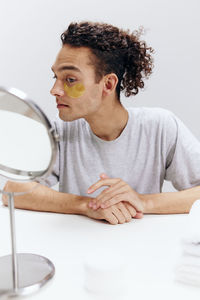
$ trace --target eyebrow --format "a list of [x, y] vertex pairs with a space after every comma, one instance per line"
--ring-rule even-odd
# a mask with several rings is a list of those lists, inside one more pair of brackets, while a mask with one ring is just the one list
[[[76, 67], [72, 65], [67, 65], [69, 66], [63, 66], [59, 68], [58, 67], [58, 71], [72, 70], [77, 72], [81, 72], [80, 69], [79, 69]], [[53, 67], [51, 67], [52, 71], [55, 73], [53, 69]]]

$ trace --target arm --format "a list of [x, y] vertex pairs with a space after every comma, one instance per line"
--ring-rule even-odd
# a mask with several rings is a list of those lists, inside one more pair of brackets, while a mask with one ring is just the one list
[[189, 213], [191, 207], [195, 200], [200, 199], [200, 186], [197, 186], [192, 188], [180, 191], [154, 194], [139, 194], [139, 198], [143, 202], [144, 206], [145, 213], [164, 214], [185, 213]]
[[117, 203], [122, 202], [129, 203], [134, 207], [137, 212], [148, 213], [161, 214], [184, 213], [188, 213], [194, 201], [200, 198], [200, 186], [198, 186], [188, 189], [176, 192], [161, 193], [153, 194], [139, 194], [134, 190], [125, 182], [119, 178], [108, 178], [100, 180], [88, 189], [88, 193], [92, 193], [99, 188], [103, 186], [110, 186], [100, 193], [96, 199], [91, 199], [89, 206], [93, 208], [94, 210], [100, 208], [107, 208]]
[[[79, 214], [84, 215], [91, 218], [101, 220], [105, 220], [111, 224], [122, 224], [131, 221], [132, 217], [135, 217], [135, 211], [131, 205], [125, 205], [121, 203], [114, 205], [107, 209], [100, 209], [97, 211], [93, 211], [88, 205], [92, 198], [90, 197], [79, 196], [74, 194], [63, 193], [59, 192], [35, 182], [24, 183], [20, 183], [12, 182], [8, 181], [4, 187], [4, 191], [9, 192], [23, 192], [27, 191], [27, 194], [14, 197], [15, 207], [18, 208], [30, 210], [51, 212], [69, 214]], [[4, 194], [2, 198], [4, 205], [7, 205], [7, 198]], [[36, 184], [39, 186], [32, 191], [30, 193], [29, 191], [34, 188]]]
[[[78, 214], [84, 214], [85, 210], [87, 206], [87, 202], [92, 199], [88, 197], [82, 197], [77, 195], [71, 194], [62, 193], [54, 190], [50, 188], [35, 182], [23, 183], [19, 183], [8, 181], [4, 187], [4, 191], [11, 192], [27, 192], [27, 194], [14, 197], [15, 205], [16, 208], [31, 210], [53, 212], [59, 213]], [[7, 198], [4, 194], [2, 198], [4, 205], [7, 205]], [[32, 191], [33, 192], [28, 192], [37, 184], [39, 186]]]

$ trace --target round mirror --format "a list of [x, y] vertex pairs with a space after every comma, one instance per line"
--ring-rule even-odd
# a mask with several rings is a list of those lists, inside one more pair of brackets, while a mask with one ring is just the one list
[[[32, 181], [30, 180], [40, 181], [41, 176], [44, 180], [51, 172], [56, 158], [57, 143], [59, 139], [58, 135], [51, 126], [47, 118], [40, 108], [33, 102], [27, 99], [24, 93], [15, 89], [6, 89], [0, 87], [0, 137], [1, 141], [0, 152], [0, 174], [9, 179], [16, 181]], [[14, 217], [14, 196], [21, 193], [13, 193], [0, 190], [0, 192], [8, 196], [8, 201], [10, 220], [11, 235], [12, 255], [0, 257], [0, 295], [4, 294], [9, 295], [16, 296], [34, 291], [38, 289], [46, 283], [55, 274], [55, 268], [51, 261], [46, 258], [39, 255], [22, 253], [17, 253], [16, 248], [15, 226]]]
[[25, 94], [18, 90], [12, 89], [7, 90], [0, 87], [0, 136], [1, 140], [0, 155], [0, 174], [12, 180], [26, 181], [35, 180], [40, 177], [46, 177], [51, 172], [56, 156], [56, 144], [58, 137], [51, 127], [50, 123], [46, 117], [36, 104], [26, 98]]

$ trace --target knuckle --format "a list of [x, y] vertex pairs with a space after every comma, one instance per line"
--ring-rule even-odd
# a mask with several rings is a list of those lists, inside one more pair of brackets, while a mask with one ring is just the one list
[[124, 204], [123, 206], [123, 203], [120, 202], [116, 204], [119, 209], [123, 208]]
[[120, 196], [122, 195], [118, 194], [114, 196], [114, 198], [119, 199], [122, 197]]

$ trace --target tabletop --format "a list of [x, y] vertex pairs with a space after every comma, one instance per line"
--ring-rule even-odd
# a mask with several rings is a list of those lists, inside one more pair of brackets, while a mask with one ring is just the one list
[[[187, 225], [187, 214], [161, 215], [146, 215], [141, 219], [133, 219], [128, 223], [117, 225], [111, 225], [105, 222], [91, 219], [84, 216], [30, 211], [26, 210], [16, 209], [15, 213], [17, 244], [17, 252], [38, 254], [46, 257], [52, 261], [56, 268], [55, 276], [37, 292], [29, 296], [17, 297], [17, 299], [45, 299], [96, 300], [116, 299], [123, 300], [140, 299], [167, 299], [171, 297], [181, 299], [200, 299], [200, 287], [194, 287], [178, 282], [175, 277], [175, 270], [179, 262], [182, 252], [181, 240]], [[0, 204], [0, 256], [11, 254], [9, 218], [8, 208]], [[121, 277], [126, 283], [121, 290], [117, 287]], [[106, 280], [111, 288], [109, 291], [104, 290]]]

